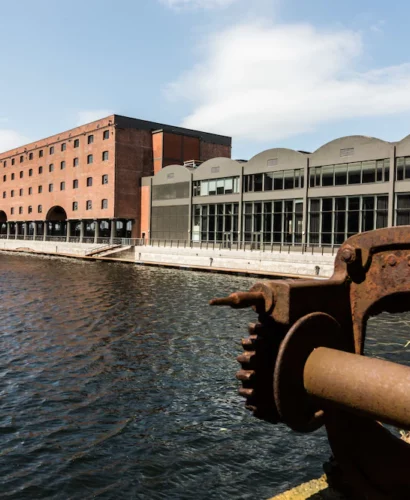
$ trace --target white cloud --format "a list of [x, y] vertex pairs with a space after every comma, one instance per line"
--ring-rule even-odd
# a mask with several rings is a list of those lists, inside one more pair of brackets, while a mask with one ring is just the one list
[[16, 131], [8, 129], [0, 129], [0, 152], [4, 152], [17, 147], [21, 146], [30, 142], [28, 138], [21, 134]]
[[162, 3], [171, 8], [177, 9], [188, 8], [213, 9], [218, 8], [225, 8], [229, 6], [238, 1], [239, 0], [161, 0]]
[[198, 64], [169, 85], [168, 92], [173, 98], [192, 100], [193, 110], [183, 121], [183, 126], [226, 134], [242, 139], [275, 141], [316, 129], [320, 125], [347, 118], [381, 116], [410, 110], [410, 63], [366, 72], [356, 72], [355, 68], [364, 52], [361, 34], [346, 30], [323, 31], [308, 25], [271, 25], [260, 23], [239, 25], [211, 35], [203, 45]]
[[95, 121], [113, 114], [114, 113], [110, 110], [104, 109], [101, 109], [97, 110], [83, 110], [78, 112], [77, 115], [77, 121], [76, 126], [78, 126]]

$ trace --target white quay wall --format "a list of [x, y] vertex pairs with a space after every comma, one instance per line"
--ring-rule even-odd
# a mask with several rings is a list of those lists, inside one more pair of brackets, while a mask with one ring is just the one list
[[220, 250], [192, 248], [166, 248], [151, 246], [136, 246], [135, 251], [136, 261], [146, 263], [153, 262], [158, 263], [177, 264], [181, 266], [197, 266], [255, 271], [266, 271], [274, 273], [289, 274], [309, 276], [317, 276], [315, 267], [319, 266], [319, 277], [330, 277], [333, 273], [335, 255], [327, 254], [316, 254], [296, 252], [267, 252], [244, 250]]
[[0, 250], [21, 250], [60, 254], [68, 254], [80, 256], [84, 256], [89, 251], [98, 247], [98, 244], [74, 243], [51, 241], [36, 241], [30, 240], [8, 239], [2, 239], [0, 242]]

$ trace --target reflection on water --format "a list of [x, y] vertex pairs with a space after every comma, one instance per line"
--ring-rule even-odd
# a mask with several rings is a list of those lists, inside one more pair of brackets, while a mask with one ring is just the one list
[[[1, 497], [18, 499], [51, 498], [199, 499], [218, 498], [263, 499], [300, 482], [321, 474], [321, 464], [330, 454], [323, 429], [311, 435], [294, 434], [282, 426], [274, 426], [256, 421], [244, 408], [234, 375], [238, 368], [235, 358], [241, 350], [239, 341], [246, 333], [246, 324], [256, 318], [252, 312], [206, 307], [211, 297], [250, 287], [254, 279], [126, 266], [122, 264], [90, 263], [0, 255], [0, 310], [2, 330], [0, 340], [0, 449]], [[372, 354], [403, 362], [409, 361], [405, 344], [410, 338], [408, 325], [410, 314], [393, 317], [386, 315], [370, 321], [368, 346]]]

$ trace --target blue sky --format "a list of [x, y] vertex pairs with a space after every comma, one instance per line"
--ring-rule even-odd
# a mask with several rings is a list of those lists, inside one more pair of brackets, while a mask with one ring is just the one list
[[353, 134], [371, 135], [388, 140], [399, 140], [410, 133], [410, 33], [408, 26], [410, 3], [403, 0], [392, 2], [362, 0], [337, 2], [333, 0], [132, 0], [73, 0], [67, 3], [54, 0], [0, 0], [1, 29], [0, 59], [2, 71], [0, 81], [0, 151], [53, 134], [114, 112], [120, 114], [233, 136], [233, 157], [247, 159], [264, 149], [280, 146], [311, 151], [333, 138]]

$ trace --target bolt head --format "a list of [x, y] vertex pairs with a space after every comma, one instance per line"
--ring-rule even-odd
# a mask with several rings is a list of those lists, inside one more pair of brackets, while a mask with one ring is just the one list
[[395, 266], [397, 262], [397, 259], [395, 255], [394, 254], [390, 254], [389, 256], [388, 254], [387, 261], [388, 265], [393, 266]]
[[346, 245], [342, 250], [341, 255], [341, 259], [346, 263], [352, 263], [356, 258], [356, 254], [355, 250], [352, 246], [348, 245]]

